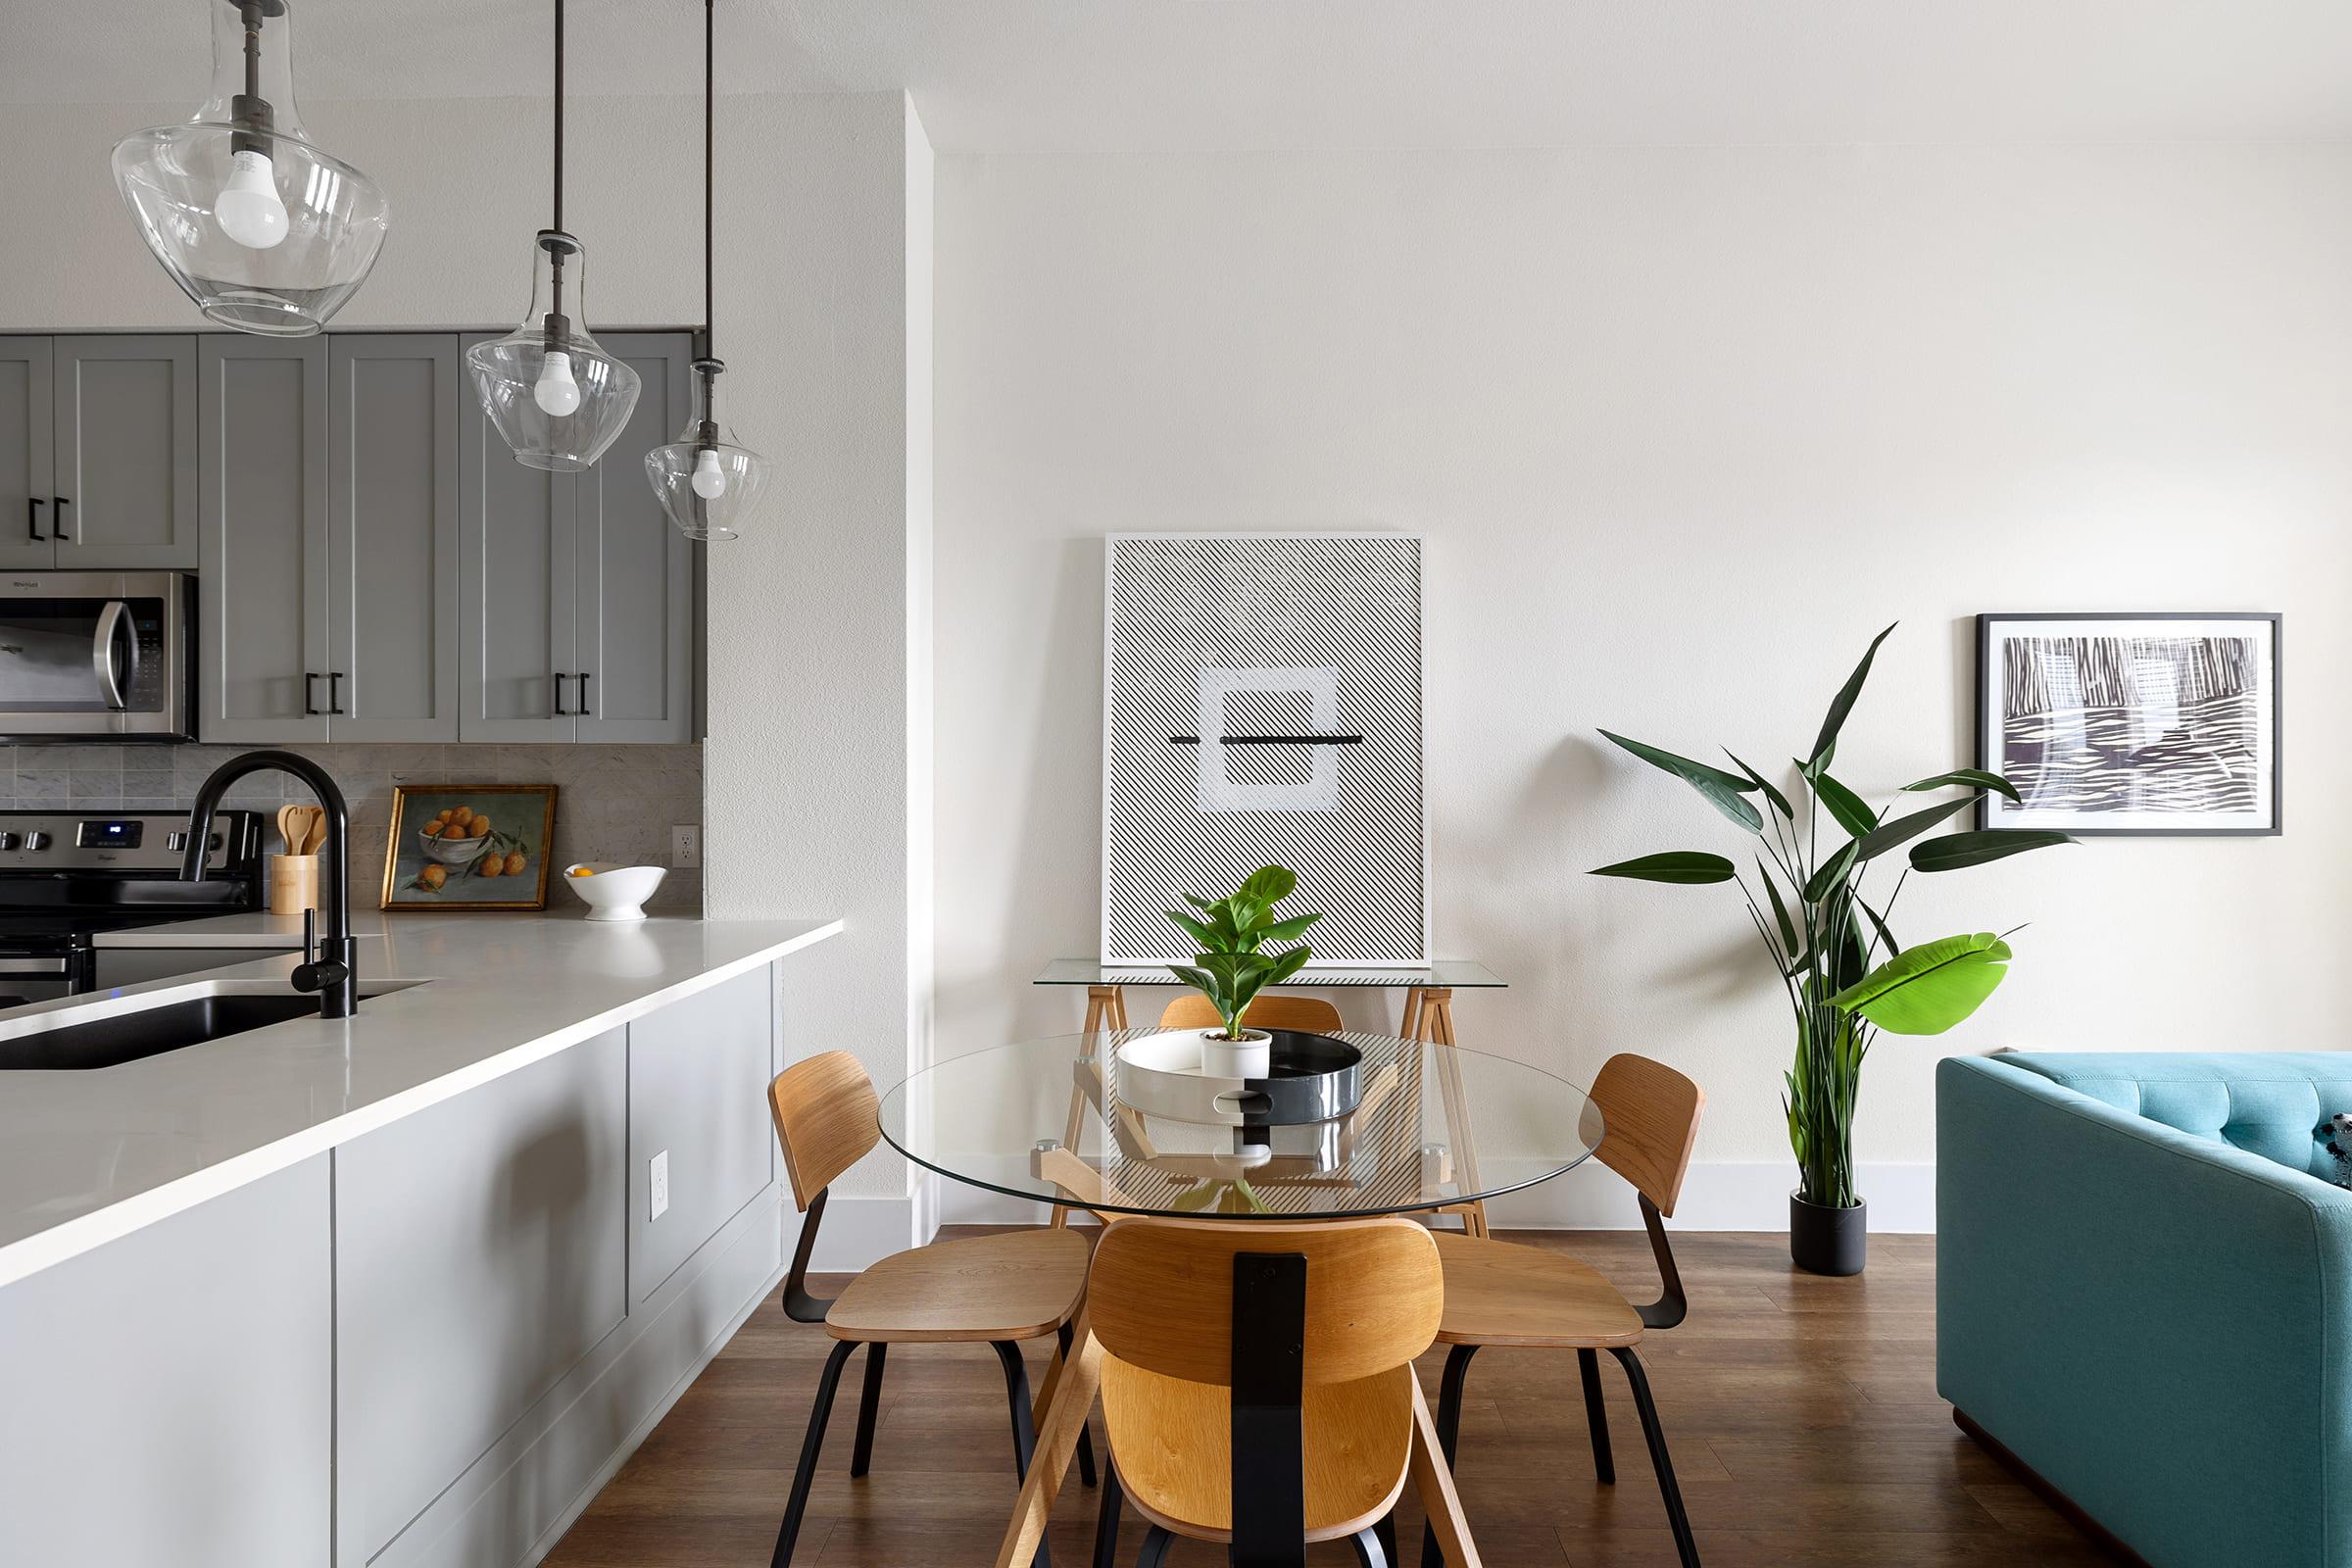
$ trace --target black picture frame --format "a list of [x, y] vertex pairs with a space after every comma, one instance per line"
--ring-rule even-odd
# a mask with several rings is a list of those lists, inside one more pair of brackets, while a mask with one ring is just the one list
[[[2270, 765], [2268, 824], [2244, 826], [2201, 825], [2182, 827], [2132, 825], [2109, 827], [2042, 818], [2019, 822], [2012, 811], [1994, 809], [2008, 804], [1989, 793], [1980, 798], [1975, 815], [1980, 828], [2016, 826], [2056, 827], [2076, 837], [2272, 837], [2283, 832], [2283, 637], [2280, 612], [1984, 612], [1977, 615], [1977, 659], [1974, 728], [1977, 767], [1997, 772], [2000, 760], [1990, 717], [1991, 684], [2001, 676], [1994, 666], [1996, 632], [2006, 622], [2082, 623], [2086, 627], [2113, 622], [2267, 622], [2270, 640]], [[2082, 812], [2081, 817], [2094, 817], [2102, 813]]]

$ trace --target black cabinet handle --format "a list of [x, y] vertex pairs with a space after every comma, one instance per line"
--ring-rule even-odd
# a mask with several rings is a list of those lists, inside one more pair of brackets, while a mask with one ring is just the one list
[[567, 676], [561, 671], [552, 675], [554, 693], [553, 715], [558, 716], [571, 716], [569, 711], [564, 706], [564, 683]]
[[46, 542], [46, 538], [40, 530], [40, 509], [44, 503], [44, 498], [30, 497], [28, 501], [28, 526], [29, 538], [35, 542]]
[[319, 677], [317, 671], [304, 671], [304, 697], [303, 711], [305, 715], [316, 716], [319, 711], [315, 705], [314, 687], [316, 682]]
[[590, 673], [581, 671], [576, 677], [580, 683], [579, 692], [579, 715], [588, 716], [592, 714], [589, 697], [589, 687]]
[[54, 534], [59, 539], [66, 539], [69, 535], [65, 509], [72, 504], [71, 498], [60, 497], [52, 497], [54, 504]]
[[340, 716], [345, 714], [345, 710], [340, 704], [339, 688], [343, 673], [339, 671], [328, 671], [329, 689], [329, 704], [327, 711], [330, 716]]

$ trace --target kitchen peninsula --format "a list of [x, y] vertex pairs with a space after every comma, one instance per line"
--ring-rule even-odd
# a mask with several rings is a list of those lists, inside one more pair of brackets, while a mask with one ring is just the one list
[[[360, 928], [361, 1007], [347, 1020], [302, 1016], [94, 1070], [0, 1071], [0, 1561], [93, 1564], [196, 1560], [296, 1565], [515, 1560], [553, 1537], [758, 1301], [781, 1267], [782, 1213], [762, 1088], [785, 1058], [775, 966], [841, 930], [840, 922], [419, 917]], [[19, 1010], [0, 1022], [0, 1057], [43, 1033], [209, 997], [286, 997], [297, 955], [272, 953], [246, 962]], [[279, 933], [258, 915], [206, 937], [264, 953]]]

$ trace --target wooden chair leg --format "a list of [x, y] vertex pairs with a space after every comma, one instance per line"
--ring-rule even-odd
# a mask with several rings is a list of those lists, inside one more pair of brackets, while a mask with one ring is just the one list
[[843, 1369], [851, 1352], [857, 1348], [853, 1341], [836, 1341], [822, 1371], [808, 1430], [772, 1558], [770, 1568], [789, 1568], [820, 1451], [823, 1436]]
[[1446, 1561], [1453, 1568], [1483, 1568], [1455, 1490], [1449, 1468], [1441, 1449], [1433, 1422], [1416, 1377], [1410, 1389], [1415, 1430], [1410, 1462], [1410, 1475]]
[[1578, 1355], [1597, 1481], [1612, 1486], [1615, 1480], [1612, 1449], [1595, 1349], [1579, 1348]]
[[[1449, 1349], [1441, 1382], [1441, 1400], [1436, 1422], [1436, 1431], [1441, 1452], [1450, 1470], [1458, 1449], [1458, 1427], [1468, 1365], [1479, 1348], [1473, 1345], [1456, 1345]], [[1426, 1525], [1422, 1547], [1422, 1568], [1441, 1568], [1444, 1559], [1432, 1517], [1432, 1522]]]
[[874, 1341], [867, 1348], [858, 1419], [851, 1469], [852, 1478], [862, 1478], [868, 1473], [880, 1395], [883, 1384], [887, 1343]]
[[1612, 1348], [1612, 1352], [1626, 1369], [1683, 1568], [1699, 1568], [1700, 1561], [1690, 1526], [1673, 1470], [1659, 1417], [1641, 1362], [1631, 1348]]
[[[1097, 1466], [1091, 1437], [1091, 1427], [1082, 1427], [1078, 1438], [1077, 1458], [1082, 1484], [1090, 1489], [1098, 1485]], [[1055, 1356], [1049, 1370], [1044, 1393], [1049, 1392], [1068, 1354], [1073, 1333], [1072, 1323], [1065, 1322], [1056, 1332], [1057, 1347]], [[1043, 1406], [1043, 1398], [1032, 1402], [1033, 1417]]]
[[995, 1559], [996, 1568], [1010, 1568], [1027, 1561], [1044, 1540], [1051, 1511], [1101, 1385], [1102, 1350], [1081, 1321], [1077, 1328], [1071, 1354], [1061, 1371], [1044, 1421], [1038, 1428], [1037, 1448], [1013, 1514]]

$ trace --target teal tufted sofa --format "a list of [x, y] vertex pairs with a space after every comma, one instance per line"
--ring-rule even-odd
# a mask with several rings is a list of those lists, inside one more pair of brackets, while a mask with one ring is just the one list
[[1939, 1393], [1973, 1423], [2155, 1568], [2352, 1568], [2352, 1192], [2333, 1185], [2328, 1119], [2352, 1109], [2352, 1053], [2253, 1054], [2068, 1054], [1947, 1058], [1938, 1065], [1937, 1381]]

